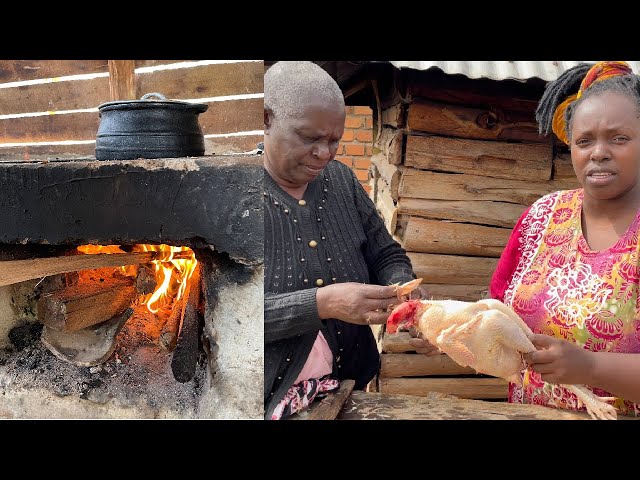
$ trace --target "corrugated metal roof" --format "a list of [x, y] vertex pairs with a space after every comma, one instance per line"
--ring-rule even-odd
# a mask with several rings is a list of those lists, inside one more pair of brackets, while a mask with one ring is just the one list
[[[438, 68], [449, 74], [462, 74], [472, 79], [485, 78], [496, 80], [514, 79], [523, 81], [534, 77], [549, 81], [554, 80], [568, 69], [580, 63], [595, 63], [595, 61], [588, 61], [583, 61], [389, 61], [397, 68], [409, 68], [417, 70], [426, 70], [430, 68]], [[627, 61], [636, 74], [640, 74], [640, 61]]]

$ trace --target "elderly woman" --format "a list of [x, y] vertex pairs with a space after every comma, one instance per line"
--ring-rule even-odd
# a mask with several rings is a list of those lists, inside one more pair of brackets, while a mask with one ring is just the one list
[[265, 418], [280, 419], [306, 408], [317, 396], [338, 388], [340, 379], [355, 379], [355, 389], [363, 389], [379, 370], [379, 356], [370, 324], [385, 324], [388, 307], [398, 303], [394, 283], [415, 279], [410, 262], [405, 252], [387, 231], [373, 204], [351, 170], [334, 159], [344, 130], [345, 104], [342, 93], [335, 81], [320, 67], [310, 62], [278, 62], [265, 73], [264, 143], [265, 269], [265, 370], [264, 387]]

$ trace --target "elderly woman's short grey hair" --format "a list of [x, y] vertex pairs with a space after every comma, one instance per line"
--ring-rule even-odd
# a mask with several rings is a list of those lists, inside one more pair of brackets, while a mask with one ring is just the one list
[[343, 94], [336, 82], [329, 74], [318, 65], [308, 61], [279, 61], [269, 68], [264, 77], [264, 105], [266, 109], [270, 109], [276, 118], [294, 118], [301, 115], [311, 96], [319, 97], [343, 106], [345, 105]]

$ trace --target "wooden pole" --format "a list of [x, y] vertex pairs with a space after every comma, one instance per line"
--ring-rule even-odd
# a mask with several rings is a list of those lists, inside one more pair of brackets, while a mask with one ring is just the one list
[[110, 96], [110, 101], [127, 100], [132, 100], [136, 99], [135, 68], [135, 60], [108, 60]]
[[[93, 254], [40, 258], [24, 260], [0, 261], [0, 286], [8, 285], [42, 277], [76, 271], [110, 267], [117, 267], [151, 262], [162, 258], [163, 254], [156, 252], [140, 252], [136, 253], [108, 254]], [[177, 259], [184, 258], [190, 258], [191, 254], [187, 252], [187, 256], [182, 252], [176, 252], [173, 258]]]

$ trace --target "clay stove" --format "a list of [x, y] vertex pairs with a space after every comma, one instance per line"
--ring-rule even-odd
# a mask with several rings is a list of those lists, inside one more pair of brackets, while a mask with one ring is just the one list
[[0, 392], [0, 418], [262, 418], [263, 332], [263, 264], [262, 156], [243, 155], [170, 159], [117, 161], [73, 160], [0, 164]]

